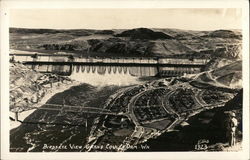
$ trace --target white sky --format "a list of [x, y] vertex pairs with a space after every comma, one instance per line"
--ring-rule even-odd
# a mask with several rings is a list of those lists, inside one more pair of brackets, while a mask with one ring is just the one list
[[232, 8], [228, 9], [207, 9], [203, 8], [197, 9], [184, 9], [178, 8], [180, 9], [12, 9], [10, 12], [10, 27], [33, 28], [42, 28], [65, 29], [126, 29], [142, 27], [155, 28], [173, 28], [195, 30], [204, 30], [227, 29], [241, 29], [241, 15], [242, 17], [241, 9]]

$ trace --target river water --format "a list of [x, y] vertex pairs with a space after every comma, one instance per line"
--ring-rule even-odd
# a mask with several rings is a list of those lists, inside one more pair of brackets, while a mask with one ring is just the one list
[[[82, 151], [82, 148], [84, 145], [86, 137], [89, 133], [91, 125], [93, 121], [98, 115], [96, 114], [87, 115], [81, 112], [74, 113], [58, 111], [37, 110], [34, 112], [23, 121], [26, 122], [22, 124], [18, 127], [10, 131], [10, 151], [17, 152], [15, 151], [23, 152], [32, 151], [30, 152], [52, 151], [52, 152], [59, 151], [67, 152], [68, 151]], [[124, 86], [113, 86], [115, 85], [101, 87], [97, 86], [93, 86], [88, 84], [81, 84], [81, 85], [72, 87], [70, 89], [55, 95], [48, 100], [47, 103], [62, 104], [64, 99], [65, 105], [78, 105], [92, 107], [97, 107], [102, 108], [105, 99], [109, 98], [109, 95], [113, 93]], [[78, 148], [69, 148], [73, 145], [78, 146]], [[87, 120], [87, 128], [86, 126], [86, 118]]]
[[[55, 111], [37, 110], [26, 118], [22, 124], [17, 128], [10, 130], [10, 152], [17, 152], [72, 152], [85, 151], [84, 145], [94, 119], [99, 115], [95, 114], [87, 114], [82, 112], [72, 113], [61, 111]], [[132, 85], [142, 83], [141, 77], [150, 76], [155, 74], [155, 68], [144, 68], [136, 67], [138, 68], [112, 67], [90, 66], [74, 66], [69, 77], [70, 78], [82, 82], [81, 85], [72, 87], [65, 91], [57, 94], [50, 98], [46, 103], [72, 105], [77, 105], [102, 108], [107, 98], [119, 89]], [[67, 71], [67, 66], [63, 66], [56, 71]], [[45, 68], [45, 66], [38, 66], [41, 68]], [[87, 120], [87, 127], [86, 124], [86, 118]]]

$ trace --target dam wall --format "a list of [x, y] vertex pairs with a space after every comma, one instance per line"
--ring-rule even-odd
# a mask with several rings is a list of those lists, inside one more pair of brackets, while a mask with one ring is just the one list
[[85, 73], [83, 74], [94, 73], [103, 75], [106, 74], [115, 74], [119, 75], [123, 74], [129, 74], [132, 76], [142, 77], [143, 76], [155, 76], [157, 75], [161, 77], [176, 76], [180, 76], [186, 74], [192, 74], [201, 72], [202, 67], [208, 63], [208, 59], [196, 59], [174, 58], [166, 58], [130, 57], [124, 57], [120, 58], [114, 57], [103, 58], [97, 57], [75, 57], [71, 55], [38, 55], [10, 54], [10, 61], [20, 62], [37, 71], [47, 73], [54, 73], [64, 75], [70, 75], [73, 73]]

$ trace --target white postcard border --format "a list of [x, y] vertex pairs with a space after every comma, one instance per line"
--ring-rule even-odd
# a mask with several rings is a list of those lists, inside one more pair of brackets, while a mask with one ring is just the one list
[[[248, 28], [249, 24], [249, 14], [248, 1], [204, 1], [200, 2], [196, 1], [164, 1], [160, 0], [148, 1], [80, 1], [77, 0], [73, 1], [66, 0], [58, 1], [29, 1], [6, 0], [1, 2], [1, 48], [1, 121], [1, 159], [9, 159], [13, 160], [18, 159], [110, 159], [146, 159], [150, 160], [155, 159], [204, 159], [208, 160], [213, 159], [249, 159], [249, 32]], [[9, 27], [8, 22], [9, 10], [15, 8], [242, 8], [243, 10], [242, 22], [243, 36], [243, 84], [244, 88], [243, 113], [243, 151], [239, 152], [167, 152], [119, 153], [76, 153], [78, 152], [64, 153], [9, 153], [9, 110], [8, 106], [9, 102], [9, 60], [8, 56], [9, 52], [9, 33], [8, 29]]]

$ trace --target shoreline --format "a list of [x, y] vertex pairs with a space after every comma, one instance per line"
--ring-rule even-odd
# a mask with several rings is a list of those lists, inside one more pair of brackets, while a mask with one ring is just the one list
[[[37, 107], [41, 107], [41, 105], [38, 105], [42, 103], [43, 104], [47, 102], [50, 98], [56, 94], [64, 91], [67, 90], [72, 87], [81, 84], [81, 82], [75, 81], [71, 81], [71, 83], [62, 83], [58, 86], [56, 85], [55, 87], [48, 89], [44, 97], [39, 102]], [[22, 121], [27, 117], [33, 113], [36, 109], [30, 109], [32, 110], [27, 110], [19, 113], [18, 118], [21, 121], [16, 121], [10, 120], [10, 130], [14, 129], [18, 127], [23, 123], [19, 122]], [[9, 112], [9, 117], [12, 117], [14, 119], [13, 117], [15, 117], [15, 113], [10, 111]], [[34, 104], [35, 107], [38, 104]]]

